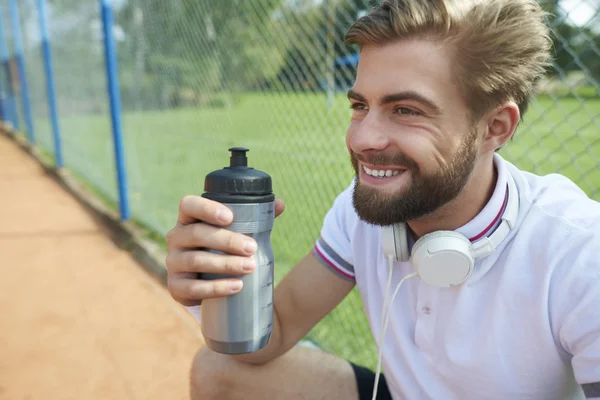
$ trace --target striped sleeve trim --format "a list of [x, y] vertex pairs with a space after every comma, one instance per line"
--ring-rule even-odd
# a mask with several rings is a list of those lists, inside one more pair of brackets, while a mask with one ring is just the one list
[[600, 398], [600, 382], [593, 382], [595, 383], [590, 383], [582, 384], [582, 387], [584, 392], [587, 399], [595, 399]]
[[337, 275], [346, 280], [354, 282], [355, 280], [354, 269], [352, 265], [343, 259], [321, 238], [320, 238], [313, 247], [313, 252], [319, 261], [325, 266]]

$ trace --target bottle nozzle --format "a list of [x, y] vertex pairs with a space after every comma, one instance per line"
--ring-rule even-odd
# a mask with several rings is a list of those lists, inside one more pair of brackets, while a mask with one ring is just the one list
[[234, 147], [229, 149], [231, 153], [230, 160], [230, 167], [243, 166], [247, 166], [247, 159], [246, 152], [250, 150], [248, 148], [240, 147]]

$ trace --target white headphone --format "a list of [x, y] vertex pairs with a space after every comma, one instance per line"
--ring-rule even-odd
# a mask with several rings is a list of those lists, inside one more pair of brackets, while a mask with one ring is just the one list
[[387, 260], [391, 255], [396, 261], [405, 262], [411, 259], [417, 275], [428, 284], [439, 287], [446, 287], [458, 285], [468, 279], [473, 270], [475, 259], [484, 257], [492, 253], [514, 228], [519, 208], [519, 200], [516, 186], [509, 176], [508, 183], [508, 202], [502, 217], [502, 222], [490, 237], [485, 237], [473, 244], [462, 234], [452, 231], [436, 231], [421, 237], [414, 245], [411, 252], [408, 251], [407, 229], [405, 223], [396, 224], [382, 228], [382, 247]]
[[[462, 234], [452, 231], [437, 231], [423, 236], [415, 243], [410, 254], [408, 250], [408, 236], [405, 222], [382, 228], [382, 245], [384, 254], [389, 263], [388, 279], [384, 298], [380, 328], [379, 351], [374, 388], [371, 400], [376, 400], [380, 372], [384, 339], [388, 324], [391, 311], [391, 306], [403, 282], [408, 279], [418, 276], [428, 284], [439, 287], [447, 287], [461, 284], [468, 279], [473, 270], [475, 259], [484, 257], [492, 253], [514, 228], [519, 210], [519, 199], [516, 186], [509, 176], [508, 181], [508, 201], [502, 217], [502, 222], [492, 234], [472, 244], [470, 240]], [[393, 261], [407, 262], [411, 259], [416, 271], [405, 275], [398, 284], [389, 302], [388, 296], [392, 275]]]

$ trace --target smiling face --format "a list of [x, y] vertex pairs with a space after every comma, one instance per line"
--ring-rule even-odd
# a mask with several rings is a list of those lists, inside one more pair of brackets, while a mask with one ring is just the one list
[[355, 84], [348, 94], [353, 112], [346, 139], [347, 145], [358, 180], [354, 193], [354, 206], [361, 219], [376, 225], [386, 225], [418, 219], [434, 212], [457, 197], [470, 180], [478, 157], [479, 136], [466, 103], [452, 77], [451, 58], [439, 44], [424, 40], [405, 40], [382, 45], [367, 45], [362, 48]]

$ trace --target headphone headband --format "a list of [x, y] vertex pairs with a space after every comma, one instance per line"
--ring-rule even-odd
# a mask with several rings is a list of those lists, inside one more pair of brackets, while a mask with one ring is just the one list
[[[511, 176], [508, 176], [507, 182], [508, 192], [508, 199], [506, 207], [501, 218], [501, 223], [498, 227], [489, 237], [485, 237], [472, 244], [471, 248], [472, 258], [478, 258], [485, 257], [493, 252], [502, 242], [515, 227], [519, 209], [519, 201], [518, 190]], [[381, 228], [381, 236], [383, 252], [386, 256], [392, 256], [398, 261], [405, 262], [410, 259], [411, 253], [408, 248], [408, 235], [406, 223], [400, 223], [387, 226]]]
[[472, 248], [473, 258], [479, 258], [484, 257], [492, 253], [502, 242], [515, 227], [519, 208], [519, 200], [518, 191], [514, 182], [510, 176], [507, 183], [508, 195], [508, 202], [503, 214], [501, 223], [498, 227], [489, 237], [485, 237], [473, 244]]

